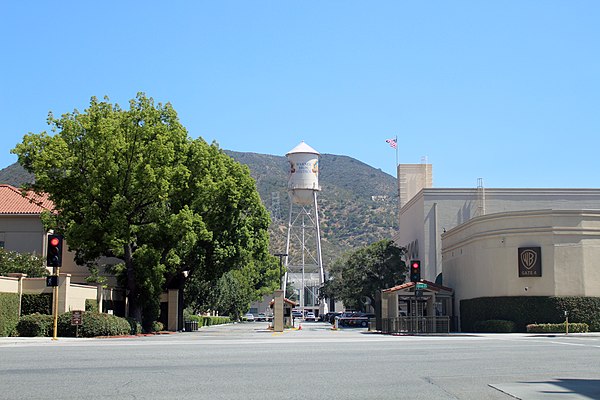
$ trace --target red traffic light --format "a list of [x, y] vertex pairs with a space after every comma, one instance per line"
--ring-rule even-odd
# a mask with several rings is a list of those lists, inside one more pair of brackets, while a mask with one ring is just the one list
[[410, 273], [410, 281], [413, 282], [419, 282], [421, 279], [421, 261], [419, 260], [411, 260], [410, 263], [411, 268]]
[[60, 267], [62, 264], [62, 257], [63, 237], [60, 235], [52, 234], [48, 236], [46, 255], [46, 265], [49, 267]]

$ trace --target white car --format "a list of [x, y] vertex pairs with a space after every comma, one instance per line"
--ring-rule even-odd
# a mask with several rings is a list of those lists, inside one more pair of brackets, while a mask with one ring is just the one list
[[251, 313], [246, 313], [243, 317], [242, 319], [249, 322], [254, 322], [255, 318], [253, 314]]
[[316, 321], [316, 317], [314, 313], [312, 312], [307, 312], [304, 319], [306, 320], [304, 321]]

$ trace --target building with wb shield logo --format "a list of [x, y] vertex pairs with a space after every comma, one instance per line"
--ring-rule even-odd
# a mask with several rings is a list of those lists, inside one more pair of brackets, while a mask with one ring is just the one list
[[[529, 297], [600, 297], [600, 189], [539, 189], [517, 188], [484, 188], [482, 179], [473, 188], [432, 188], [432, 167], [428, 163], [419, 166], [398, 165], [398, 185], [400, 194], [399, 229], [393, 239], [398, 245], [408, 248], [407, 260], [417, 259], [421, 261], [421, 279], [436, 284], [453, 291], [452, 316], [460, 329], [462, 301], [489, 298], [517, 298], [525, 300]], [[401, 288], [404, 296], [417, 289]], [[435, 304], [427, 304], [425, 310], [435, 310]], [[393, 315], [396, 311], [389, 307]]]

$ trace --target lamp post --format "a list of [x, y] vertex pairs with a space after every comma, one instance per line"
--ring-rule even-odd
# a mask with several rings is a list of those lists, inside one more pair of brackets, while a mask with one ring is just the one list
[[283, 257], [287, 257], [289, 255], [285, 253], [276, 253], [278, 254], [274, 254], [274, 256], [278, 256], [280, 261], [279, 263], [280, 275], [280, 291], [282, 288], [282, 263]]

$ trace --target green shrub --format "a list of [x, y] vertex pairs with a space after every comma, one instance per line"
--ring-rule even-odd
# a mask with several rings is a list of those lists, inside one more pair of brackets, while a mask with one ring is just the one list
[[483, 321], [476, 321], [474, 324], [474, 332], [499, 333], [506, 333], [515, 332], [515, 324], [513, 321], [503, 320], [487, 320]]
[[0, 336], [11, 336], [15, 331], [19, 318], [19, 295], [16, 293], [0, 293]]
[[130, 334], [135, 335], [141, 334], [143, 331], [141, 323], [130, 317], [126, 319], [130, 326]]
[[464, 333], [474, 331], [476, 322], [487, 320], [507, 320], [514, 321], [516, 332], [526, 332], [526, 325], [542, 321], [549, 323], [564, 323], [564, 311], [569, 311], [569, 321], [589, 324], [590, 331], [600, 331], [600, 297], [561, 297], [539, 296], [516, 296], [514, 297], [487, 297], [464, 300], [460, 300], [461, 329]]
[[188, 315], [185, 321], [194, 321], [198, 322], [198, 328], [205, 326], [218, 325], [222, 324], [231, 323], [230, 317], [224, 316], [206, 316], [192, 315]]
[[[131, 331], [131, 324], [124, 318], [102, 313], [83, 312], [82, 319], [82, 324], [78, 330], [78, 336], [83, 337], [114, 336], [129, 335]], [[67, 312], [59, 316], [58, 327], [58, 332], [59, 336], [74, 337], [76, 333], [76, 327], [71, 324], [71, 312]]]
[[[532, 333], [566, 333], [566, 323], [561, 323], [559, 324], [531, 324], [527, 325], [527, 332]], [[589, 326], [585, 323], [569, 323], [568, 328], [570, 333], [584, 333], [589, 331]]]
[[198, 328], [200, 328], [203, 326], [204, 320], [205, 317], [197, 315], [188, 315], [185, 321], [194, 321], [198, 323]]
[[17, 323], [16, 330], [19, 336], [26, 337], [40, 337], [51, 336], [53, 333], [53, 315], [35, 313], [22, 316]]
[[98, 303], [97, 299], [86, 299], [85, 302], [85, 311], [90, 312], [98, 313], [99, 312]]
[[40, 294], [23, 294], [21, 304], [21, 315], [25, 315], [38, 313], [41, 314], [52, 314], [52, 293], [42, 293]]
[[158, 321], [154, 321], [152, 325], [152, 332], [159, 332], [164, 331], [164, 327], [163, 323]]
[[220, 316], [203, 316], [202, 319], [203, 319], [202, 323], [203, 324], [198, 326], [205, 326], [218, 325], [222, 324], [231, 323], [231, 321], [230, 317]]

